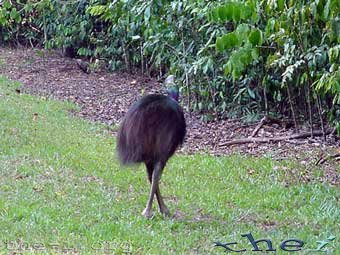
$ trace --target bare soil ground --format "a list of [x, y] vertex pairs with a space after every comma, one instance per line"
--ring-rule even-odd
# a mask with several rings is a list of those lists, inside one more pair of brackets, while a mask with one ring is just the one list
[[[14, 80], [19, 80], [23, 85], [20, 91], [45, 97], [71, 101], [79, 105], [81, 110], [74, 114], [93, 121], [97, 121], [111, 125], [118, 125], [130, 105], [144, 94], [162, 92], [162, 85], [153, 79], [138, 75], [133, 75], [121, 72], [110, 73], [104, 72], [93, 72], [89, 74], [85, 73], [78, 67], [76, 60], [62, 57], [59, 53], [54, 51], [50, 52], [38, 49], [18, 49], [0, 48], [0, 73]], [[187, 132], [186, 140], [180, 151], [184, 153], [208, 153], [212, 155], [228, 155], [232, 153], [248, 154], [256, 156], [269, 156], [276, 160], [291, 159], [297, 160], [306, 169], [305, 181], [310, 181], [312, 174], [307, 171], [313, 168], [314, 164], [320, 159], [340, 152], [340, 139], [334, 135], [328, 135], [326, 142], [320, 137], [265, 143], [251, 143], [226, 146], [220, 146], [224, 143], [234, 139], [249, 137], [258, 123], [245, 125], [238, 120], [219, 120], [207, 122], [202, 121], [200, 114], [192, 113], [190, 117], [186, 112]], [[320, 181], [326, 181], [336, 185], [340, 184], [338, 159], [330, 158], [320, 166], [325, 171]], [[270, 137], [287, 136], [294, 133], [294, 129], [286, 129], [276, 125], [264, 125], [259, 131], [255, 137]]]

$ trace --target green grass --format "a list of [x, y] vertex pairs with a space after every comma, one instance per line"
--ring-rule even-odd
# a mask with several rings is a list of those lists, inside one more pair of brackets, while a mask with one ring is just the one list
[[[257, 254], [241, 235], [250, 232], [257, 238], [270, 238], [279, 254], [290, 254], [280, 250], [279, 246], [282, 241], [292, 237], [302, 240], [307, 243], [298, 254], [310, 254], [309, 249], [316, 249], [317, 242], [333, 235], [337, 237], [319, 254], [340, 254], [338, 230], [339, 216], [339, 188], [315, 182], [305, 184], [298, 182], [298, 176], [287, 175], [286, 168], [294, 168], [297, 164], [288, 161], [279, 163], [267, 158], [254, 158], [237, 155], [226, 157], [215, 157], [203, 155], [176, 155], [169, 161], [161, 181], [161, 189], [170, 210], [178, 216], [174, 219], [164, 218], [155, 210], [155, 217], [151, 220], [144, 219], [141, 214], [146, 202], [149, 190], [143, 166], [124, 168], [119, 165], [115, 156], [115, 139], [104, 125], [94, 124], [71, 116], [68, 110], [76, 110], [75, 106], [69, 103], [46, 100], [15, 92], [15, 87], [20, 85], [0, 77], [0, 254], [19, 252], [25, 254], [60, 254], [69, 248], [68, 253], [98, 254], [227, 254], [222, 247], [214, 247], [213, 241], [228, 242], [236, 241], [249, 251], [240, 254]], [[287, 178], [291, 178], [290, 185], [286, 185]]]

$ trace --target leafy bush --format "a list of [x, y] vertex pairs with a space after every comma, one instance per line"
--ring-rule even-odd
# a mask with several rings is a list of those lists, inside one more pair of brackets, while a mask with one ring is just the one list
[[326, 116], [334, 125], [339, 127], [340, 109], [340, 56], [339, 37], [340, 31], [339, 0], [307, 0], [301, 1], [289, 0], [267, 1], [244, 0], [234, 1], [203, 1], [125, 0], [110, 1], [96, 0], [63, 1], [57, 0], [29, 1], [25, 2], [4, 0], [0, 7], [0, 43], [16, 43], [61, 48], [72, 51], [76, 55], [89, 58], [91, 61], [104, 60], [110, 70], [123, 69], [131, 71], [138, 69], [143, 73], [161, 78], [168, 73], [175, 74], [186, 97], [187, 108], [207, 113], [215, 113], [211, 116], [231, 116], [246, 115], [257, 119], [261, 113], [270, 114], [274, 113], [292, 117], [298, 126], [299, 121], [309, 120], [310, 124], [318, 122], [322, 124]]
[[300, 114], [304, 120], [308, 116], [311, 126], [313, 122], [314, 111], [318, 114], [321, 124], [323, 124], [324, 112], [328, 112], [328, 116], [339, 128], [340, 81], [339, 40], [340, 29], [339, 2], [334, 0], [298, 1], [274, 1], [262, 2], [249, 0], [243, 3], [237, 2], [228, 2], [213, 9], [210, 15], [215, 22], [223, 24], [230, 22], [234, 25], [232, 30], [216, 39], [216, 49], [220, 52], [226, 52], [227, 60], [225, 64], [225, 73], [233, 78], [237, 83], [242, 83], [248, 78], [258, 81], [253, 93], [259, 100], [262, 93], [265, 103], [264, 110], [269, 111], [268, 102], [290, 105], [291, 114], [296, 124]]

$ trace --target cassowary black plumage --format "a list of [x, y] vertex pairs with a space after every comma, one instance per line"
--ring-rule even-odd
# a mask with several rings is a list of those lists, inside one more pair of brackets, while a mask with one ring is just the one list
[[150, 195], [145, 208], [142, 214], [149, 219], [152, 215], [152, 204], [155, 193], [158, 201], [160, 211], [162, 214], [169, 215], [169, 211], [164, 202], [159, 189], [159, 181], [167, 161], [174, 153], [177, 147], [183, 143], [186, 132], [186, 125], [182, 109], [177, 102], [178, 94], [172, 92], [169, 96], [153, 94], [145, 96], [133, 105], [128, 111], [120, 126], [117, 139], [117, 148], [119, 159], [123, 164], [136, 163], [145, 163], [149, 181], [151, 185]]

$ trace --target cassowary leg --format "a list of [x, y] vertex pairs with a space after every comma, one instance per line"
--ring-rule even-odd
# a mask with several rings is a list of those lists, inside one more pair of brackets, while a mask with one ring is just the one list
[[[169, 210], [165, 204], [161, 195], [159, 185], [157, 185], [156, 193], [156, 197], [158, 202], [160, 212], [164, 215], [167, 216], [171, 215], [170, 214]], [[146, 164], [147, 171], [148, 177], [148, 181], [149, 179], [150, 184], [152, 184], [152, 176], [154, 168], [154, 164], [151, 162], [147, 163]], [[163, 167], [164, 169], [164, 166]], [[163, 172], [163, 169], [162, 170]]]
[[160, 190], [158, 185], [156, 192], [156, 195], [159, 206], [160, 211], [163, 215], [168, 216], [170, 215], [170, 211], [169, 210], [166, 206], [161, 195]]
[[[152, 180], [150, 193], [149, 198], [146, 205], [146, 208], [144, 209], [142, 214], [146, 217], [149, 218], [152, 216], [152, 204], [154, 196], [156, 193], [157, 192], [159, 196], [158, 197], [162, 199], [159, 192], [159, 182], [164, 166], [165, 165], [159, 162], [157, 164], [156, 162], [154, 169], [152, 173]], [[162, 200], [163, 204], [165, 203]], [[157, 191], [158, 189], [158, 193]]]

